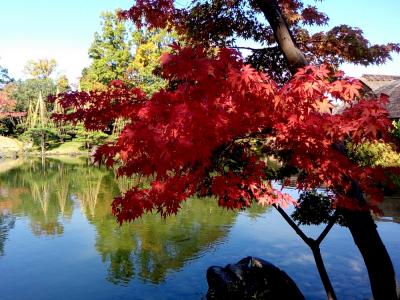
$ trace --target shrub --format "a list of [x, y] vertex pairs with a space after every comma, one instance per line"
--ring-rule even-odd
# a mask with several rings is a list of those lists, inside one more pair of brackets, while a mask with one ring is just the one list
[[366, 142], [357, 145], [351, 144], [348, 145], [348, 149], [351, 156], [362, 166], [371, 166], [394, 167], [400, 167], [400, 153], [396, 150], [394, 145], [381, 142]]

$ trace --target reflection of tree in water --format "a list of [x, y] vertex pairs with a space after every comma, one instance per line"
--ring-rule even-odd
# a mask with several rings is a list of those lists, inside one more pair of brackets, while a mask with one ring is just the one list
[[191, 199], [186, 202], [179, 213], [164, 220], [159, 215], [151, 214], [146, 215], [133, 223], [121, 225], [116, 223], [115, 217], [110, 214], [111, 197], [103, 197], [99, 201], [95, 211], [95, 217], [89, 220], [96, 227], [97, 233], [96, 247], [102, 256], [102, 260], [109, 263], [109, 270], [108, 280], [116, 284], [127, 283], [135, 274], [142, 280], [157, 283], [163, 281], [170, 270], [178, 270], [189, 260], [199, 256], [204, 251], [218, 243], [222, 242], [228, 231], [235, 221], [236, 213], [218, 207], [215, 199]]
[[15, 216], [12, 215], [8, 213], [1, 213], [0, 211], [0, 256], [4, 256], [4, 250], [5, 242], [7, 238], [9, 230], [13, 228], [14, 228], [15, 222]]
[[264, 214], [267, 210], [271, 210], [272, 208], [271, 206], [265, 207], [258, 205], [252, 205], [251, 207], [247, 208], [245, 212], [248, 217], [253, 220], [257, 219], [259, 217]]
[[67, 171], [65, 169], [63, 165], [61, 165], [60, 168], [59, 178], [57, 187], [58, 187], [57, 191], [56, 192], [58, 203], [60, 210], [62, 216], [64, 216], [66, 212], [66, 207], [68, 199], [69, 187], [69, 183]]
[[90, 213], [90, 216], [94, 217], [97, 202], [101, 184], [104, 173], [97, 170], [86, 169], [84, 173], [79, 175], [79, 177], [84, 179], [80, 189], [77, 193], [77, 196], [81, 203], [81, 209], [84, 214]]
[[[63, 232], [63, 221], [59, 218], [68, 218], [72, 216], [73, 203], [71, 198], [78, 198], [84, 214], [97, 231], [96, 248], [104, 261], [108, 266], [108, 280], [116, 284], [127, 283], [134, 276], [144, 281], [163, 282], [168, 272], [181, 269], [186, 262], [199, 256], [208, 249], [222, 242], [235, 220], [237, 213], [219, 208], [215, 199], [191, 199], [184, 203], [178, 215], [163, 220], [158, 215], [148, 214], [133, 223], [120, 226], [111, 214], [111, 203], [114, 196], [130, 187], [132, 184], [145, 186], [149, 183], [147, 178], [122, 179], [124, 182], [116, 182], [112, 171], [75, 164], [58, 162], [54, 160], [46, 160], [44, 168], [40, 162], [30, 162], [0, 175], [0, 185], [7, 190], [21, 189], [17, 197], [13, 197], [9, 211], [28, 216], [35, 235], [55, 235]], [[255, 217], [265, 209], [255, 208], [248, 213]]]
[[21, 213], [29, 218], [32, 231], [35, 235], [59, 235], [63, 233], [63, 226], [59, 219], [60, 215], [69, 219], [72, 215], [72, 203], [68, 198], [69, 183], [68, 172], [63, 165], [55, 161], [48, 160], [43, 167], [40, 161], [28, 161], [23, 165], [0, 175], [0, 182], [3, 188], [11, 190], [25, 188], [25, 190], [17, 195], [13, 195], [10, 211], [14, 213]]
[[[121, 176], [116, 179], [116, 180], [118, 187], [119, 192], [122, 194], [126, 193], [129, 190], [134, 186], [138, 187], [143, 188], [149, 187], [151, 178], [144, 176], [137, 174], [131, 177]], [[117, 177], [117, 169], [114, 169], [114, 176]]]
[[400, 223], [400, 195], [398, 192], [397, 194], [386, 196], [383, 202], [379, 204], [379, 208], [383, 211], [383, 216], [376, 218], [380, 221], [388, 221], [398, 223]]
[[107, 280], [113, 283], [118, 284], [128, 283], [134, 275], [134, 264], [133, 266], [134, 257], [133, 253], [129, 250], [120, 249], [116, 249], [116, 251], [109, 253], [109, 257], [103, 254], [102, 255], [103, 262], [109, 260], [110, 266], [109, 264]]

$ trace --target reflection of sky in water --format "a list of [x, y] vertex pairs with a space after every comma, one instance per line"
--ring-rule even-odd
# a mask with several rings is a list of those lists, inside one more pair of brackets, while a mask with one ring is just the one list
[[[1, 299], [200, 299], [207, 290], [205, 274], [210, 265], [226, 265], [249, 255], [261, 257], [273, 263], [287, 272], [295, 281], [308, 299], [325, 299], [325, 294], [310, 250], [274, 209], [253, 208], [237, 214], [217, 208], [214, 201], [196, 200], [188, 203], [179, 215], [163, 221], [157, 217], [145, 216], [136, 223], [119, 227], [109, 212], [110, 195], [118, 188], [106, 171], [90, 171], [82, 165], [65, 166], [69, 191], [64, 217], [57, 208], [58, 198], [50, 192], [46, 221], [38, 201], [30, 198], [28, 193], [22, 193], [29, 190], [29, 180], [40, 181], [37, 174], [29, 178], [28, 169], [21, 169], [20, 173], [0, 174], [0, 184], [2, 191], [0, 202], [2, 211], [9, 211], [16, 216], [15, 227], [8, 230], [4, 246], [4, 255], [0, 257]], [[357, 250], [347, 229], [335, 225], [320, 247], [329, 274], [339, 299], [370, 299], [368, 278], [363, 261]], [[399, 223], [379, 222], [378, 228], [399, 275], [400, 269]], [[61, 182], [57, 181], [59, 163], [53, 162], [43, 179], [50, 181], [49, 188], [59, 192]], [[62, 234], [33, 234], [32, 221], [47, 228], [48, 224], [59, 224], [63, 229]], [[304, 226], [304, 230], [307, 235], [315, 237], [322, 231], [322, 227]], [[297, 192], [293, 189], [284, 190], [295, 197]], [[101, 187], [96, 194], [97, 181], [101, 183]], [[85, 175], [91, 183], [85, 186]], [[294, 208], [287, 208], [288, 214]]]

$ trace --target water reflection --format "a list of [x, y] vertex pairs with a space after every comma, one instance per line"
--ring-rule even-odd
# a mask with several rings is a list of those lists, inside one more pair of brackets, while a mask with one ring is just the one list
[[48, 163], [47, 169], [42, 168], [40, 162], [29, 162], [7, 172], [0, 174], [0, 184], [3, 190], [7, 191], [8, 197], [0, 197], [3, 209], [5, 206], [12, 214], [25, 216], [29, 219], [32, 232], [35, 236], [46, 235], [60, 235], [64, 232], [64, 227], [63, 223], [60, 219], [60, 215], [66, 218], [70, 218], [72, 214], [72, 203], [67, 201], [68, 185], [68, 180], [66, 180], [66, 172], [61, 164]]
[[4, 255], [4, 247], [6, 239], [7, 239], [8, 233], [10, 229], [14, 228], [15, 222], [15, 217], [7, 212], [2, 212], [4, 213], [0, 213], [0, 256]]
[[400, 223], [400, 194], [396, 194], [394, 195], [386, 196], [384, 201], [378, 207], [382, 210], [383, 214], [381, 217], [379, 217], [378, 221], [387, 222], [391, 222]]
[[109, 280], [116, 283], [125, 283], [135, 274], [143, 280], [158, 283], [164, 280], [167, 273], [171, 270], [178, 270], [189, 260], [199, 256], [210, 247], [221, 242], [235, 219], [235, 213], [224, 211], [217, 207], [214, 199], [191, 199], [183, 205], [182, 212], [163, 221], [158, 215], [146, 215], [136, 222], [120, 226], [115, 223], [114, 217], [109, 215], [109, 201], [100, 201], [96, 208], [96, 218], [89, 220], [97, 229], [96, 248], [102, 256], [103, 261], [109, 261]]
[[[142, 178], [115, 180], [113, 171], [88, 166], [87, 160], [67, 158], [61, 160], [47, 159], [42, 166], [42, 161], [16, 161], [0, 164], [0, 275], [2, 299], [154, 299], [199, 299], [208, 291], [204, 273], [209, 265], [225, 265], [249, 255], [258, 256], [269, 260], [286, 271], [298, 284], [307, 299], [324, 299], [325, 295], [309, 249], [274, 209], [266, 209], [255, 206], [242, 213], [228, 212], [218, 207], [214, 199], [191, 199], [186, 202], [178, 215], [164, 220], [156, 215], [146, 215], [134, 223], [119, 226], [110, 212], [110, 205], [113, 197], [133, 184], [146, 185], [146, 181]], [[366, 271], [362, 260], [347, 229], [335, 225], [322, 246], [322, 253], [339, 299], [369, 299], [371, 295]], [[392, 197], [382, 207], [385, 213], [384, 222], [378, 222], [378, 228], [393, 260], [398, 275], [400, 271], [399, 224], [399, 213], [398, 198]], [[303, 228], [309, 235], [316, 237], [323, 228], [316, 226]], [[295, 197], [299, 196], [295, 190], [288, 190]]]
[[[43, 165], [41, 161], [28, 161], [0, 174], [0, 207], [4, 212], [1, 222], [0, 251], [4, 246], [7, 232], [12, 228], [16, 216], [25, 217], [29, 222], [30, 229], [34, 236], [62, 236], [66, 225], [73, 215], [76, 207], [94, 228], [96, 233], [95, 248], [108, 268], [107, 280], [116, 284], [126, 284], [135, 277], [145, 282], [161, 283], [169, 272], [182, 268], [187, 262], [200, 256], [216, 244], [222, 243], [230, 228], [234, 224], [237, 213], [219, 208], [214, 199], [189, 199], [183, 206], [179, 214], [164, 220], [159, 215], [149, 214], [133, 223], [120, 226], [110, 212], [112, 198], [122, 191], [123, 192], [133, 184], [139, 184], [141, 180], [123, 178], [116, 182], [112, 171], [100, 168], [88, 167], [86, 161], [78, 159], [74, 161], [62, 162], [55, 159], [47, 159]], [[261, 208], [254, 208], [249, 212], [256, 217], [266, 210]]]

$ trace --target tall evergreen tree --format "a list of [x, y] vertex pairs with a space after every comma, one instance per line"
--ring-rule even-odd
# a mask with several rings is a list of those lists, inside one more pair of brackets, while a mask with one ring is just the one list
[[83, 72], [80, 84], [83, 90], [101, 90], [105, 88], [110, 81], [124, 78], [128, 65], [132, 59], [132, 55], [130, 51], [131, 43], [129, 40], [128, 31], [125, 23], [119, 19], [114, 13], [108, 12], [104, 12], [101, 16], [102, 20], [101, 24], [102, 26], [101, 33], [96, 32], [94, 36], [94, 40], [89, 50], [89, 56], [92, 60], [91, 65], [83, 70]]

